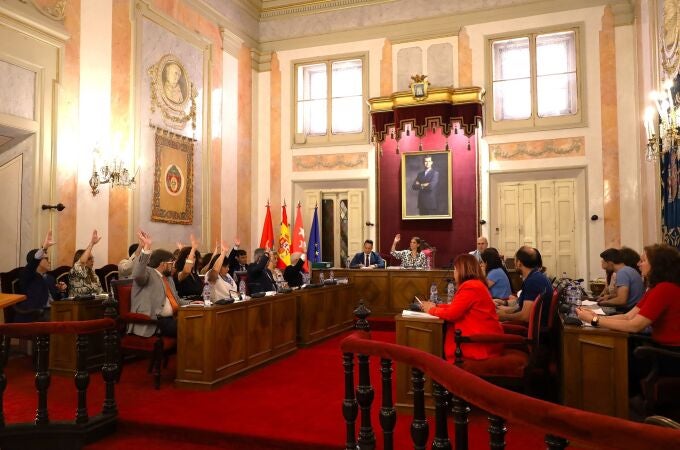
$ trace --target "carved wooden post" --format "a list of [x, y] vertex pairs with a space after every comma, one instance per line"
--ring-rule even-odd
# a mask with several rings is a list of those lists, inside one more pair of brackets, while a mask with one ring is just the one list
[[468, 450], [468, 427], [470, 408], [467, 402], [452, 395], [453, 412], [455, 425], [455, 446], [456, 450]]
[[7, 379], [4, 370], [6, 366], [8, 358], [10, 347], [10, 338], [5, 336], [0, 336], [0, 428], [4, 428], [5, 424], [4, 417], [4, 392], [6, 388], [7, 383]]
[[359, 375], [359, 382], [356, 395], [361, 412], [361, 423], [358, 442], [360, 450], [373, 450], [375, 447], [375, 435], [371, 423], [371, 407], [374, 397], [374, 391], [370, 383], [369, 360], [369, 355], [358, 355]]
[[426, 419], [425, 412], [424, 384], [425, 380], [422, 371], [414, 367], [412, 368], [413, 400], [414, 406], [413, 421], [411, 425], [411, 435], [415, 450], [425, 450], [429, 431], [429, 426]]
[[355, 329], [370, 332], [370, 326], [366, 319], [371, 313], [371, 310], [365, 306], [363, 298], [359, 300], [359, 305], [353, 312], [357, 319], [355, 323]]
[[35, 422], [36, 425], [49, 424], [49, 419], [47, 405], [47, 392], [50, 382], [50, 375], [48, 371], [49, 349], [49, 335], [42, 335], [37, 337], [36, 354], [36, 373], [35, 384], [38, 394], [38, 407], [36, 411]]
[[87, 396], [87, 388], [89, 384], [89, 374], [87, 370], [87, 361], [88, 339], [88, 335], [78, 335], [76, 343], [77, 353], [77, 367], [75, 375], [75, 384], [78, 395], [78, 404], [76, 412], [76, 423], [78, 424], [87, 423], [89, 419], [87, 409], [87, 404], [86, 400]]
[[358, 407], [354, 390], [353, 353], [343, 353], [343, 362], [345, 378], [345, 394], [343, 402], [343, 414], [346, 424], [346, 450], [356, 450], [356, 431], [355, 424], [358, 413]]
[[566, 448], [569, 444], [568, 440], [560, 437], [548, 434], [545, 438], [545, 442], [548, 446], [548, 450], [562, 450]]
[[489, 425], [488, 431], [490, 436], [490, 450], [501, 450], [505, 449], [506, 443], [504, 439], [507, 431], [505, 424], [505, 420], [499, 416], [491, 415], [488, 417]]
[[447, 399], [448, 393], [446, 389], [437, 382], [433, 382], [434, 390], [433, 396], [435, 400], [435, 435], [432, 447], [433, 450], [438, 449], [451, 450], [451, 444], [448, 436], [447, 419]]
[[393, 450], [394, 430], [397, 418], [392, 398], [392, 361], [389, 359], [381, 358], [382, 388], [382, 406], [380, 412], [380, 422], [383, 432], [384, 450]]
[[[102, 368], [102, 374], [105, 384], [105, 397], [102, 410], [102, 414], [117, 414], [117, 406], [115, 400], [115, 382], [118, 378], [120, 368], [119, 364], [120, 358], [119, 340], [117, 327], [104, 331], [104, 343], [105, 357], [104, 364]], [[117, 304], [114, 298], [110, 295], [108, 299], [104, 301], [105, 310], [104, 317], [116, 320], [117, 314], [116, 308]]]

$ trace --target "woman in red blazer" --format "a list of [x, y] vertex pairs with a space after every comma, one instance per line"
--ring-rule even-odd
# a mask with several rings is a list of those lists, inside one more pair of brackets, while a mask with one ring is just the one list
[[[495, 306], [487, 287], [485, 276], [475, 256], [467, 254], [461, 254], [454, 260], [454, 276], [458, 289], [451, 303], [437, 305], [429, 301], [423, 302], [423, 310], [430, 314], [446, 320], [449, 324], [445, 346], [445, 355], [447, 360], [454, 361], [456, 345], [454, 341], [454, 333], [456, 329], [460, 329], [463, 336], [479, 334], [503, 334], [503, 329], [499, 321]], [[488, 344], [466, 343], [461, 345], [464, 359], [480, 360], [500, 355], [503, 348], [502, 344]]]

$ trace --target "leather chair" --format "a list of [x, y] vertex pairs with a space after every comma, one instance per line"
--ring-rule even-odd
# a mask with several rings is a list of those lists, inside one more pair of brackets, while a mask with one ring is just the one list
[[[680, 420], [680, 371], [676, 370], [680, 367], [680, 347], [666, 347], [654, 344], [647, 344], [637, 347], [634, 351], [635, 358], [649, 361], [651, 369], [645, 378], [640, 381], [642, 393], [642, 416], [661, 415], [676, 420]], [[666, 369], [669, 365], [673, 366], [672, 373]]]
[[95, 273], [98, 277], [104, 292], [110, 292], [110, 285], [111, 281], [118, 279], [118, 269], [117, 265], [113, 264], [107, 264], [100, 268], [95, 269]]
[[158, 326], [154, 335], [150, 337], [141, 337], [127, 332], [128, 325], [136, 323], [157, 325], [157, 321], [144, 314], [131, 312], [131, 295], [133, 280], [128, 278], [122, 280], [113, 280], [111, 284], [115, 299], [118, 303], [118, 327], [120, 338], [120, 371], [117, 378], [120, 379], [124, 357], [128, 355], [146, 357], [150, 358], [148, 372], [153, 374], [154, 385], [155, 389], [160, 389], [161, 365], [166, 368], [169, 354], [176, 350], [177, 342], [174, 337], [161, 336]]

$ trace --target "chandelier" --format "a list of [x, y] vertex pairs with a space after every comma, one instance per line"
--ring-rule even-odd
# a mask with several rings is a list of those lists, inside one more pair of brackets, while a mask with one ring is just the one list
[[135, 189], [135, 180], [137, 172], [133, 176], [131, 171], [126, 168], [122, 160], [115, 158], [110, 162], [105, 162], [97, 171], [97, 166], [96, 161], [93, 161], [93, 173], [89, 180], [89, 184], [92, 190], [92, 195], [95, 196], [99, 193], [99, 186], [105, 184], [109, 184], [113, 187], [124, 187], [130, 189]]
[[[656, 111], [651, 107], [646, 110], [645, 117], [645, 127], [647, 135], [647, 144], [646, 157], [648, 161], [657, 161], [661, 155], [670, 151], [678, 151], [679, 125], [678, 120], [680, 117], [680, 98], [672, 95], [673, 82], [670, 80], [666, 80], [663, 85], [664, 91], [652, 92], [651, 96], [656, 106]], [[655, 112], [659, 117], [659, 123], [658, 136], [655, 132], [654, 121]]]

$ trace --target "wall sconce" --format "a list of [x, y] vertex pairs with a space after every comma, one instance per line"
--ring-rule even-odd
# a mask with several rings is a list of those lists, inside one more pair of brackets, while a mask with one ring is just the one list
[[93, 161], [93, 173], [89, 180], [89, 184], [92, 190], [92, 195], [95, 196], [99, 193], [98, 187], [103, 184], [110, 184], [112, 188], [117, 187], [124, 187], [130, 189], [134, 189], [136, 185], [135, 183], [138, 172], [131, 176], [131, 171], [126, 168], [121, 160], [115, 158], [110, 163], [105, 161], [98, 171], [96, 161]]
[[659, 126], [658, 135], [655, 128], [653, 118], [655, 113], [653, 108], [647, 108], [645, 115], [645, 127], [648, 141], [647, 148], [646, 157], [648, 161], [656, 161], [661, 155], [670, 151], [677, 151], [679, 134], [678, 132], [680, 109], [676, 103], [672, 94], [673, 82], [667, 79], [664, 83], [664, 90], [660, 92], [652, 92], [651, 96], [655, 104], [657, 112], [659, 116]]

